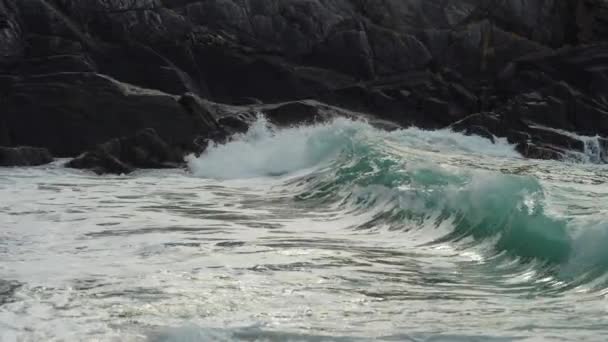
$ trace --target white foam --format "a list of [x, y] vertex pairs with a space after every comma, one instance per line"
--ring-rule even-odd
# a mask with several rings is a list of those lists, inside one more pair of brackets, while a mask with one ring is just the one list
[[305, 127], [298, 127], [282, 130], [275, 130], [264, 117], [260, 117], [251, 127], [248, 132], [223, 145], [212, 144], [201, 157], [188, 156], [187, 160], [192, 173], [201, 177], [223, 179], [248, 178], [278, 175], [292, 172], [314, 166], [338, 152], [341, 148], [339, 141], [352, 122], [345, 120], [340, 120], [331, 124]]
[[513, 146], [500, 139], [493, 143], [489, 140], [478, 136], [468, 136], [448, 130], [427, 131], [416, 128], [410, 128], [389, 133], [375, 128], [365, 122], [341, 118], [325, 124], [289, 128], [279, 130], [272, 127], [265, 118], [259, 117], [246, 134], [238, 135], [231, 141], [223, 145], [212, 144], [201, 157], [189, 156], [187, 160], [190, 168], [194, 175], [207, 178], [226, 179], [248, 178], [280, 175], [315, 166], [334, 157], [342, 151], [353, 146], [373, 146], [390, 144], [414, 149], [456, 153], [486, 155], [502, 157], [519, 157]]
[[522, 157], [515, 149], [515, 146], [508, 143], [505, 138], [496, 138], [494, 143], [484, 137], [478, 136], [469, 136], [446, 129], [430, 131], [431, 130], [424, 130], [414, 127], [403, 130], [391, 133], [402, 144], [415, 148], [445, 152], [474, 154], [498, 157]]

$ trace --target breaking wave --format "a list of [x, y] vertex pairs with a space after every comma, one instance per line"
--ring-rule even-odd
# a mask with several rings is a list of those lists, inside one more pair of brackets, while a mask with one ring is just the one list
[[[212, 145], [201, 157], [189, 157], [189, 166], [194, 175], [207, 178], [228, 179], [285, 176], [283, 186], [288, 187], [298, 203], [320, 211], [327, 208], [361, 218], [352, 230], [372, 230], [403, 231], [403, 238], [416, 231], [425, 231], [429, 237], [422, 245], [449, 244], [463, 250], [474, 248], [484, 251], [486, 259], [498, 263], [517, 261], [519, 265], [532, 265], [538, 277], [551, 277], [560, 289], [589, 284], [604, 288], [603, 278], [608, 270], [608, 254], [603, 246], [608, 242], [608, 226], [601, 221], [590, 224], [549, 211], [544, 183], [533, 175], [501, 170], [500, 166], [520, 157], [513, 146], [498, 138], [494, 143], [481, 137], [463, 135], [447, 130], [429, 131], [413, 128], [389, 132], [376, 129], [364, 122], [341, 119], [314, 126], [277, 129], [261, 117], [247, 133], [237, 136], [225, 145]], [[484, 169], [477, 166], [489, 160], [495, 169]], [[472, 157], [475, 163], [467, 163]]]

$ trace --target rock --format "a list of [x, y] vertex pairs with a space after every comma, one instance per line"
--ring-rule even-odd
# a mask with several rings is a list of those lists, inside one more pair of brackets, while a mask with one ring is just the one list
[[495, 143], [495, 136], [486, 128], [482, 126], [478, 125], [472, 125], [465, 128], [464, 128], [462, 132], [466, 135], [473, 135], [480, 136], [489, 140], [493, 143]]
[[0, 166], [6, 167], [7, 166], [34, 166], [47, 164], [53, 161], [53, 158], [50, 152], [44, 148], [39, 148], [22, 146], [20, 147], [0, 147]]
[[536, 145], [532, 143], [523, 143], [518, 145], [517, 146], [517, 150], [524, 156], [529, 158], [551, 160], [551, 159], [560, 160], [564, 159], [566, 155], [567, 150], [563, 150], [550, 145]]
[[22, 57], [25, 49], [25, 44], [23, 38], [23, 30], [20, 24], [20, 19], [17, 12], [15, 1], [11, 0], [2, 0], [0, 3], [0, 70], [2, 70], [3, 66], [11, 63]]
[[90, 151], [92, 152], [87, 152], [76, 158], [70, 161], [65, 165], [68, 167], [78, 169], [87, 169], [92, 171], [99, 175], [106, 174], [127, 174], [133, 172], [133, 168], [125, 164], [114, 156], [103, 151]]
[[585, 146], [584, 142], [577, 138], [564, 132], [556, 130], [549, 129], [538, 127], [532, 125], [528, 127], [527, 132], [532, 136], [534, 141], [558, 148], [562, 150], [567, 150], [581, 152], [585, 151]]
[[235, 133], [246, 133], [250, 126], [251, 122], [237, 116], [229, 116], [219, 119], [218, 121], [220, 124], [234, 134]]
[[598, 140], [600, 151], [600, 156], [601, 160], [605, 163], [608, 163], [608, 138], [603, 137], [599, 137]]
[[[91, 150], [90, 163], [106, 163], [106, 169], [127, 170], [138, 165], [156, 165], [166, 158], [130, 150], [131, 156], [97, 151], [97, 146], [118, 137], [134, 137], [141, 129], [152, 128], [171, 151], [201, 151], [209, 140], [224, 141], [232, 134], [246, 131], [256, 112], [265, 112], [270, 120], [281, 126], [322, 121], [333, 115], [349, 115], [350, 111], [367, 113], [384, 127], [417, 126], [428, 129], [451, 127], [469, 134], [506, 137], [530, 156], [557, 156], [564, 149], [580, 150], [580, 144], [556, 129], [592, 136], [608, 136], [608, 43], [608, 2], [604, 0], [281, 0], [81, 0], [0, 0], [0, 144], [10, 146], [27, 145], [45, 147], [58, 157], [72, 157]], [[555, 129], [538, 131], [538, 126]], [[126, 165], [122, 167], [106, 154]]]
[[371, 78], [374, 74], [374, 69], [372, 61], [372, 50], [366, 32], [359, 27], [351, 28], [332, 33], [321, 43], [314, 47], [308, 60], [312, 64], [329, 68], [352, 75], [356, 77], [366, 79]]
[[114, 173], [115, 174], [127, 174], [138, 168], [168, 168], [177, 167], [184, 161], [180, 151], [173, 149], [164, 141], [159, 137], [155, 130], [151, 129], [145, 129], [138, 132], [132, 137], [115, 138], [103, 144], [99, 145], [93, 150], [85, 153], [67, 163], [66, 166], [73, 168], [84, 169], [89, 169], [98, 174]]
[[458, 132], [463, 132], [466, 134], [476, 134], [472, 132], [479, 131], [482, 127], [485, 135], [490, 134], [488, 135], [503, 137], [507, 135], [508, 130], [508, 126], [505, 126], [501, 117], [493, 113], [483, 112], [485, 113], [477, 113], [469, 116], [450, 125], [450, 128]]
[[292, 102], [290, 103], [282, 104], [274, 108], [268, 109], [263, 111], [271, 122], [279, 126], [293, 126], [310, 124], [319, 123], [330, 118], [320, 111], [319, 105], [315, 105], [303, 102]]
[[172, 146], [178, 146], [186, 150], [195, 150], [194, 140], [215, 130], [217, 126], [211, 118], [204, 120], [188, 111], [178, 102], [178, 98], [156, 90], [145, 89], [117, 81], [107, 76], [94, 73], [59, 73], [26, 77], [16, 82], [11, 88], [5, 104], [5, 122], [11, 137], [11, 144], [22, 145], [43, 146], [49, 148], [54, 155], [61, 157], [69, 157], [77, 155], [105, 141], [117, 136], [128, 136], [144, 128], [153, 128], [163, 140]]

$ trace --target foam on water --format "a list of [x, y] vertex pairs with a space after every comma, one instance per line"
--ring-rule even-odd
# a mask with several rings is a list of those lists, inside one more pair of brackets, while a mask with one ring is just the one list
[[[603, 236], [607, 229], [587, 230], [579, 223], [552, 216], [545, 211], [545, 191], [541, 183], [533, 176], [511, 175], [493, 171], [483, 171], [462, 167], [445, 166], [437, 156], [464, 156], [478, 155], [494, 159], [494, 163], [498, 165], [520, 157], [513, 146], [498, 138], [495, 143], [481, 137], [464, 135], [447, 130], [427, 131], [416, 128], [387, 132], [376, 129], [364, 122], [339, 119], [320, 125], [276, 130], [261, 117], [247, 133], [224, 145], [215, 145], [199, 158], [190, 157], [190, 166], [194, 174], [201, 177], [228, 178], [257, 177], [279, 175], [317, 166], [318, 171], [310, 170], [309, 181], [296, 197], [302, 200], [325, 206], [346, 205], [345, 210], [373, 211], [377, 213], [372, 224], [396, 227], [418, 225], [419, 229], [430, 230], [445, 223], [451, 227], [447, 233], [430, 242], [454, 242], [473, 237], [479, 244], [491, 238], [495, 252], [551, 263], [553, 268], [559, 266], [563, 280], [572, 281], [585, 274], [602, 275], [608, 268], [608, 259], [603, 257], [602, 244], [580, 243], [591, 239], [608, 242]], [[577, 265], [574, 273], [572, 265]]]
[[510, 144], [446, 131], [426, 131], [414, 128], [390, 132], [380, 131], [363, 122], [341, 119], [313, 126], [276, 129], [262, 118], [248, 131], [224, 145], [212, 145], [201, 157], [189, 157], [189, 170], [140, 171], [129, 176], [100, 176], [55, 165], [21, 169], [0, 169], [0, 341], [218, 341], [485, 340], [591, 340], [608, 332], [605, 316], [608, 287], [608, 219], [608, 170], [605, 166], [521, 159]]
[[283, 174], [314, 166], [327, 159], [340, 150], [340, 144], [344, 142], [343, 136], [352, 134], [352, 128], [343, 121], [338, 122], [333, 126], [318, 126], [300, 127], [287, 130], [275, 130], [264, 117], [260, 117], [245, 134], [238, 135], [230, 142], [224, 145], [212, 144], [202, 156], [198, 157], [191, 156], [187, 158], [190, 168], [196, 176], [221, 179], [247, 178]]
[[467, 136], [447, 130], [427, 131], [416, 128], [387, 132], [377, 129], [362, 121], [355, 121], [343, 118], [336, 119], [328, 123], [311, 126], [304, 126], [278, 130], [272, 126], [264, 117], [260, 116], [247, 133], [238, 135], [225, 145], [212, 144], [201, 157], [189, 156], [187, 160], [190, 168], [195, 175], [202, 177], [221, 179], [245, 178], [280, 175], [315, 166], [330, 160], [350, 146], [359, 145], [375, 145], [389, 143], [398, 144], [399, 146], [446, 153], [460, 153], [510, 157], [519, 157], [513, 146], [499, 138], [495, 144], [484, 138], [476, 136]]

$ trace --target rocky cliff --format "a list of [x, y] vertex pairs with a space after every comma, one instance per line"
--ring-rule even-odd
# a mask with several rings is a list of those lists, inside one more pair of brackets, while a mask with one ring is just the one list
[[369, 114], [402, 126], [415, 125], [427, 128], [451, 127], [468, 133], [508, 137], [526, 156], [538, 158], [560, 158], [566, 150], [585, 150], [584, 143], [561, 131], [591, 136], [608, 136], [608, 42], [608, 0], [145, 0], [0, 0], [0, 145], [46, 147], [56, 156], [75, 156], [110, 140], [150, 128], [170, 147], [189, 152], [197, 148], [197, 141], [226, 136], [240, 127], [238, 115], [263, 104], [315, 100], [295, 107], [292, 122], [318, 114], [320, 103]]

